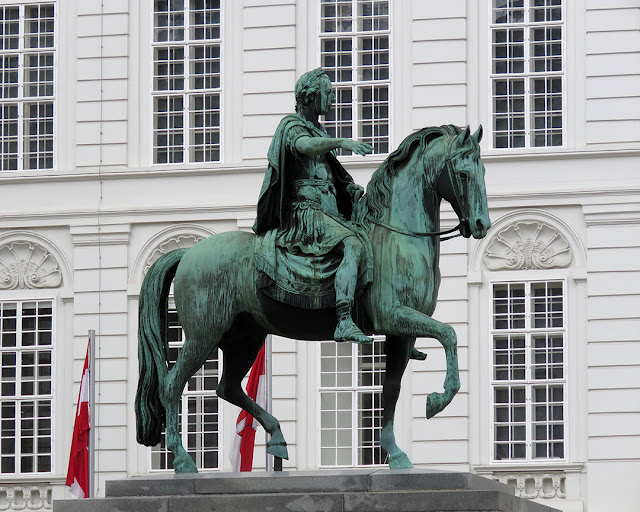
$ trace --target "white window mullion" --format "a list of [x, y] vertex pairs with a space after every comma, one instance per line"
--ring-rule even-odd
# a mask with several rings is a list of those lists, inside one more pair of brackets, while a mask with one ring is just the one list
[[353, 64], [351, 89], [352, 101], [352, 137], [356, 140], [361, 140], [362, 136], [362, 122], [361, 117], [359, 114], [359, 97], [358, 74], [360, 72], [359, 57], [359, 41], [357, 25], [358, 21], [357, 10], [357, 5], [355, 1], [354, 2], [352, 29], [354, 32], [352, 36], [352, 64]]
[[533, 112], [531, 102], [531, 71], [530, 67], [531, 63], [530, 57], [531, 53], [530, 48], [530, 33], [531, 29], [529, 25], [529, 9], [525, 9], [525, 23], [523, 29], [524, 59], [524, 71], [523, 75], [524, 85], [524, 91], [525, 113], [524, 117], [525, 125], [525, 147], [533, 146], [532, 135], [532, 128], [531, 123]]
[[351, 343], [351, 360], [352, 364], [351, 377], [351, 390], [350, 388], [352, 408], [351, 410], [352, 442], [352, 466], [357, 466], [359, 462], [358, 451], [358, 384], [357, 380], [358, 374], [358, 352], [357, 345]]
[[189, 153], [190, 141], [189, 142], [190, 126], [190, 107], [189, 103], [190, 97], [189, 84], [190, 78], [189, 65], [190, 67], [189, 52], [189, 46], [185, 44], [185, 51], [184, 64], [185, 68], [184, 77], [184, 88], [181, 93], [183, 100], [182, 122], [183, 140], [182, 148], [183, 154], [182, 163], [187, 163], [191, 161]]
[[190, 106], [191, 84], [190, 53], [192, 40], [191, 35], [191, 24], [189, 8], [189, 0], [185, 0], [183, 7], [184, 33], [184, 77], [183, 100], [183, 163], [191, 163], [190, 146]]
[[189, 395], [185, 385], [185, 390], [183, 391], [183, 395], [180, 402], [181, 416], [181, 420], [180, 424], [181, 430], [180, 434], [181, 436], [182, 444], [186, 451], [188, 451], [188, 430], [187, 426], [188, 422], [188, 401]]
[[18, 59], [18, 95], [17, 100], [18, 106], [17, 110], [18, 114], [18, 146], [17, 150], [18, 156], [18, 171], [22, 171], [25, 169], [24, 154], [24, 148], [25, 144], [24, 135], [24, 112], [25, 106], [24, 95], [25, 47], [24, 43], [26, 18], [25, 11], [25, 5], [19, 5], [19, 37], [18, 50], [19, 54]]
[[[533, 442], [532, 444], [533, 434], [532, 430], [533, 428], [533, 408], [532, 385], [525, 385], [526, 400], [526, 407], [525, 411], [526, 417], [526, 424], [525, 428], [526, 432], [526, 461], [531, 461], [533, 458]], [[527, 352], [529, 352], [528, 347], [527, 348]]]
[[22, 353], [23, 349], [22, 342], [22, 306], [20, 302], [16, 302], [16, 383], [15, 394], [16, 398], [15, 403], [15, 474], [21, 474], [21, 469], [22, 447], [21, 430], [22, 391], [21, 387], [22, 385]]
[[358, 447], [358, 393], [355, 388], [351, 390], [352, 404], [352, 451], [352, 460], [351, 462], [353, 467], [355, 467], [359, 464]]

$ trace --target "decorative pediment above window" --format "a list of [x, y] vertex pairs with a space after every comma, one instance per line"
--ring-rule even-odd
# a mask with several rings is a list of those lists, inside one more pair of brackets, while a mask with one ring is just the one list
[[517, 270], [563, 268], [569, 266], [572, 260], [572, 251], [566, 238], [555, 228], [543, 222], [515, 222], [496, 234], [486, 248], [483, 260], [489, 270]]
[[62, 280], [62, 275], [57, 261], [49, 251], [36, 243], [27, 241], [15, 241], [0, 245], [0, 289], [6, 290], [11, 289], [35, 289], [60, 287]]
[[145, 275], [154, 262], [163, 255], [176, 249], [185, 248], [189, 248], [205, 238], [204, 236], [189, 234], [184, 234], [171, 237], [160, 244], [151, 254], [147, 259], [144, 270]]

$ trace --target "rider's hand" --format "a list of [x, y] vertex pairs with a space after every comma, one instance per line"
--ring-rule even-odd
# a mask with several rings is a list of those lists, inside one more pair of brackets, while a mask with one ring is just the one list
[[364, 194], [364, 188], [361, 186], [355, 183], [349, 183], [347, 186], [347, 190], [348, 192], [351, 196], [354, 204], [357, 203]]
[[343, 139], [341, 144], [341, 148], [362, 156], [369, 154], [373, 152], [373, 148], [370, 144], [363, 143], [349, 139]]

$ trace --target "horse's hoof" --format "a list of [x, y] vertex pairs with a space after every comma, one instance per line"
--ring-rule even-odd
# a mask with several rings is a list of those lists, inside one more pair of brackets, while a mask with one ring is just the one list
[[278, 457], [282, 459], [288, 459], [288, 452], [286, 444], [279, 443], [275, 444], [267, 443], [268, 449], [267, 448], [268, 453], [274, 456], [274, 457]]
[[426, 415], [427, 419], [431, 418], [443, 410], [443, 401], [442, 394], [434, 392], [428, 395], [427, 399], [426, 408]]
[[414, 467], [408, 457], [404, 452], [400, 452], [400, 453], [389, 456], [388, 462], [390, 469], [410, 469]]
[[185, 459], [179, 460], [174, 460], [174, 469], [175, 473], [198, 473], [198, 470], [196, 466], [191, 457], [187, 456]]

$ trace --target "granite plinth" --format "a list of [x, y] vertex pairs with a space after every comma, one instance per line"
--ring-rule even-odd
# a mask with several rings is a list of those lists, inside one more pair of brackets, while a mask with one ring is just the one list
[[459, 473], [422, 469], [400, 470], [375, 469], [359, 470], [263, 473], [214, 473], [191, 475], [149, 475], [107, 482], [105, 498], [95, 499], [55, 501], [53, 507], [54, 512], [206, 512], [281, 512], [433, 512], [437, 511], [466, 512], [554, 512], [552, 508], [516, 497], [512, 487], [469, 473]]

